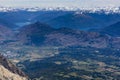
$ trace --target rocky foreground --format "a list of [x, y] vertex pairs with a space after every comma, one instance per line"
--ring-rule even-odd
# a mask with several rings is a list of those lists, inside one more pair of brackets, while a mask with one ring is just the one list
[[9, 61], [2, 56], [0, 54], [0, 80], [28, 80], [28, 77], [20, 70], [14, 65]]

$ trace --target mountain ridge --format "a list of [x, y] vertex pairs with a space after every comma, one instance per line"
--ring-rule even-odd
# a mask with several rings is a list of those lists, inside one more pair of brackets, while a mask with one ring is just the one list
[[[43, 46], [43, 45], [46, 46], [74, 46], [91, 47], [102, 48], [106, 48], [115, 45], [120, 42], [120, 39], [118, 38], [110, 37], [106, 35], [101, 34], [96, 32], [90, 32], [78, 30], [71, 29], [67, 28], [63, 28], [55, 29], [47, 25], [47, 27], [46, 26], [46, 24], [41, 26], [41, 23], [39, 23], [39, 25], [35, 26], [33, 26], [37, 24], [35, 23], [34, 23], [32, 24], [31, 24], [27, 26], [25, 27], [27, 28], [23, 28], [23, 29], [18, 35], [18, 39], [19, 39], [21, 43], [25, 44]], [[46, 29], [43, 30], [40, 28], [45, 27], [47, 28], [47, 31], [46, 30]], [[37, 23], [38, 25], [38, 21]], [[29, 33], [28, 31], [29, 29]], [[113, 45], [110, 45], [111, 44]]]
[[40, 11], [77, 11], [82, 13], [83, 12], [96, 13], [103, 13], [107, 14], [116, 13], [120, 13], [120, 7], [109, 7], [111, 6], [107, 7], [100, 8], [102, 7], [89, 8], [85, 8], [71, 7], [54, 7], [56, 8], [52, 7], [49, 7], [45, 8], [35, 7], [27, 8], [25, 7], [21, 8], [7, 7], [2, 7], [1, 5], [0, 10], [0, 12], [8, 12], [15, 11], [15, 12], [20, 10], [33, 12]]
[[120, 37], [120, 31], [119, 33], [120, 29], [120, 21], [118, 22], [104, 28], [100, 29], [100, 31], [99, 32], [104, 34], [108, 34], [112, 36]]
[[28, 80], [28, 77], [20, 70], [13, 64], [1, 55], [0, 56], [0, 80], [11, 80], [9, 79], [16, 80]]

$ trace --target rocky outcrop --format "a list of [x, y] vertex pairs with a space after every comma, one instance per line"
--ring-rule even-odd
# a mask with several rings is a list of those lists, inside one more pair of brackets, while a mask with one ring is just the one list
[[28, 77], [20, 70], [13, 64], [5, 58], [4, 57], [0, 55], [0, 80], [28, 80]]

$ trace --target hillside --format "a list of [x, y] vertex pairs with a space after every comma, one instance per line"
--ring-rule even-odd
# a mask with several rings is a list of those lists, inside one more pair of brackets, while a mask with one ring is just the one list
[[9, 61], [7, 59], [0, 55], [0, 80], [28, 80], [28, 77], [20, 70], [14, 65]]
[[88, 47], [103, 48], [112, 47], [118, 44], [113, 44], [113, 42], [118, 43], [120, 42], [120, 39], [118, 38], [113, 38], [106, 35], [101, 34], [96, 32], [90, 32], [77, 30], [66, 28], [62, 28], [56, 29], [49, 26], [45, 24], [38, 22], [37, 23], [31, 24], [26, 26], [21, 29], [20, 28], [20, 33], [18, 35], [18, 39], [19, 39], [21, 43], [29, 45], [42, 46], [67, 46], [65, 47], [72, 46], [77, 46]]
[[14, 33], [11, 29], [6, 26], [0, 24], [0, 40], [1, 44], [2, 42], [8, 40], [6, 41], [13, 40], [14, 40]]
[[45, 38], [45, 34], [46, 35], [52, 32], [53, 31], [55, 30], [51, 27], [49, 25], [38, 22], [36, 22], [36, 23], [24, 26], [24, 27], [20, 29], [20, 31], [18, 35], [18, 39], [22, 42], [26, 44], [35, 45], [41, 45], [43, 42]]
[[[88, 13], [86, 12], [82, 13], [76, 12], [72, 12], [74, 13], [70, 13], [63, 15], [59, 16], [53, 19], [48, 21], [47, 23], [52, 26], [56, 28], [56, 27], [58, 28], [65, 27], [75, 29], [86, 30], [100, 28], [104, 28], [104, 27], [119, 21], [120, 17], [120, 15], [118, 14], [112, 14], [98, 13], [100, 12], [96, 13]], [[102, 27], [101, 25], [102, 23]]]
[[108, 34], [112, 36], [115, 36], [120, 37], [120, 22], [118, 22], [116, 23], [111, 25], [104, 28], [99, 31], [104, 34]]

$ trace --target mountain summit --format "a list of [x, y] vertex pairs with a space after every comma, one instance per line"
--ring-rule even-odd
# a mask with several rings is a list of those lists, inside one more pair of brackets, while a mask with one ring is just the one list
[[[42, 46], [67, 46], [65, 47], [72, 46], [78, 46], [87, 47], [104, 48], [109, 47], [114, 45], [118, 45], [116, 44], [119, 43], [120, 39], [118, 38], [109, 38], [109, 36], [107, 35], [103, 35], [99, 33], [95, 32], [90, 32], [78, 30], [67, 28], [60, 28], [56, 29], [51, 27], [50, 26], [43, 23], [37, 22], [26, 26], [21, 29], [19, 34], [18, 35], [18, 39], [19, 39], [21, 43], [29, 45]], [[116, 41], [117, 39], [117, 43], [112, 43]], [[112, 45], [110, 45], [111, 43]]]

